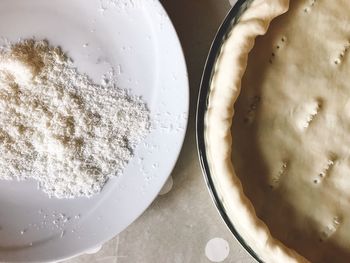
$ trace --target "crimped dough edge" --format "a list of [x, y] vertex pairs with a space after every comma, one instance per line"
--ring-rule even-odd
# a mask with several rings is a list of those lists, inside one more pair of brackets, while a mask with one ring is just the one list
[[310, 262], [295, 251], [286, 247], [278, 240], [272, 237], [268, 228], [263, 221], [258, 218], [251, 202], [245, 195], [240, 181], [236, 174], [231, 160], [232, 144], [231, 126], [234, 113], [234, 105], [240, 93], [241, 81], [247, 67], [248, 55], [254, 45], [256, 37], [267, 32], [270, 22], [275, 18], [288, 11], [290, 0], [254, 0], [232, 28], [222, 46], [216, 62], [210, 85], [209, 101], [205, 119], [205, 126], [204, 131], [208, 161], [212, 179], [227, 214], [235, 228], [244, 240], [263, 261], [268, 262]]

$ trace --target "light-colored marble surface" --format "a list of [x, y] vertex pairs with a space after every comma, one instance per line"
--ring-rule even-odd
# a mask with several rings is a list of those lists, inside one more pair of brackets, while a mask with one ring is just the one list
[[230, 233], [221, 219], [211, 200], [202, 177], [197, 155], [195, 137], [195, 119], [196, 103], [200, 80], [206, 57], [211, 43], [219, 26], [230, 7], [228, 0], [162, 0], [163, 5], [168, 12], [177, 30], [185, 52], [190, 80], [191, 98], [190, 114], [188, 130], [183, 149], [175, 169], [172, 174], [173, 185], [169, 184], [163, 195], [159, 196], [141, 217], [117, 237], [104, 245], [100, 251], [94, 254], [85, 255], [66, 261], [68, 263], [96, 262], [101, 263], [152, 263], [159, 262], [174, 263], [211, 262], [218, 261], [223, 262], [248, 263], [255, 262], [240, 245]]

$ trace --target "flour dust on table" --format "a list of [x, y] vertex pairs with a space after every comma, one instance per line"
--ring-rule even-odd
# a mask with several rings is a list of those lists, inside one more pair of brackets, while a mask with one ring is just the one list
[[60, 48], [51, 46], [47, 41], [40, 41], [29, 39], [13, 44], [9, 44], [0, 48], [0, 179], [7, 180], [19, 180], [34, 179], [38, 181], [39, 188], [49, 195], [61, 198], [88, 197], [100, 192], [109, 178], [121, 174], [126, 165], [133, 155], [133, 151], [136, 146], [147, 134], [150, 128], [150, 118], [147, 106], [139, 97], [132, 96], [126, 91], [117, 87], [112, 75], [101, 85], [94, 84], [88, 76], [80, 73], [74, 66], [72, 61]]

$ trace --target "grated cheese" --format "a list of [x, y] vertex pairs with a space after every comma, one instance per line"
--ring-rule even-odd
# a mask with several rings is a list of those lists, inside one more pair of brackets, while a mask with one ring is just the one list
[[146, 104], [140, 98], [131, 96], [126, 91], [116, 87], [112, 82], [107, 82], [103, 85], [94, 84], [87, 76], [78, 72], [73, 63], [59, 48], [50, 46], [48, 42], [30, 39], [0, 48], [0, 179], [7, 180], [20, 180], [33, 179], [37, 180], [40, 188], [50, 196], [61, 198], [89, 197], [100, 192], [107, 180], [115, 175], [121, 174], [126, 165], [133, 155], [133, 149], [148, 133], [150, 126], [150, 119]]

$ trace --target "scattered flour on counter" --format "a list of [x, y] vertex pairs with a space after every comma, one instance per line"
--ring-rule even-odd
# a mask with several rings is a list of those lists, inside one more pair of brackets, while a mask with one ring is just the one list
[[150, 116], [146, 105], [140, 98], [131, 96], [126, 91], [116, 87], [113, 81], [100, 85], [95, 84], [85, 75], [79, 73], [72, 62], [60, 48], [50, 46], [48, 42], [30, 39], [0, 47], [0, 179], [11, 180], [25, 180], [31, 178], [37, 180], [41, 189], [50, 196], [60, 198], [89, 197], [100, 192], [108, 179], [121, 173], [133, 155], [133, 149], [148, 134], [150, 127]]

